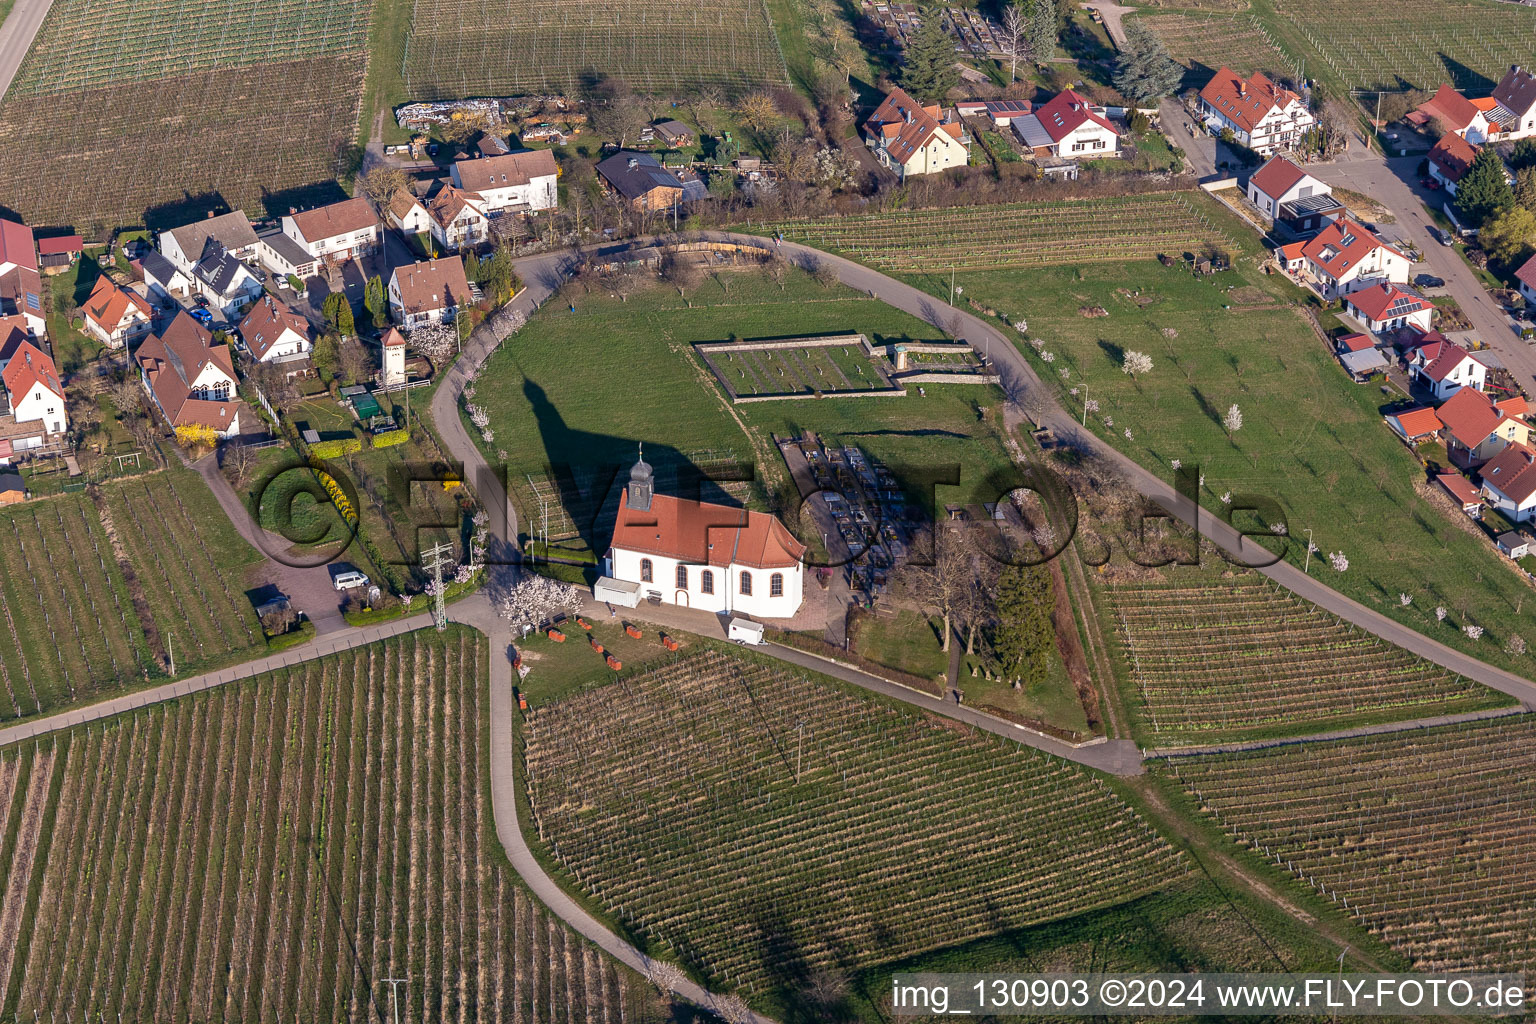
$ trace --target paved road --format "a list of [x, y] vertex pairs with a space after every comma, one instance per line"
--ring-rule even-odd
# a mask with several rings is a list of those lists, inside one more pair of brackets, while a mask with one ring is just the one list
[[1384, 236], [1410, 238], [1425, 255], [1425, 262], [1414, 266], [1413, 274], [1428, 273], [1446, 280], [1446, 292], [1456, 299], [1471, 321], [1478, 337], [1489, 345], [1522, 386], [1530, 390], [1536, 385], [1536, 349], [1517, 338], [1498, 304], [1487, 293], [1474, 272], [1454, 249], [1440, 245], [1427, 231], [1432, 220], [1425, 208], [1426, 202], [1438, 209], [1445, 200], [1445, 192], [1423, 189], [1416, 172], [1423, 157], [1414, 156], [1386, 159], [1378, 151], [1352, 146], [1345, 160], [1308, 166], [1308, 172], [1331, 185], [1367, 194], [1392, 212], [1398, 223], [1381, 227]]
[[16, 0], [15, 5], [0, 27], [0, 99], [4, 96], [20, 67], [22, 60], [36, 36], [52, 4], [52, 0]]
[[1530, 705], [1521, 704], [1510, 707], [1437, 716], [1398, 722], [1384, 723], [1336, 730], [1296, 737], [1170, 748], [1151, 748], [1144, 752], [1147, 759], [1193, 756], [1248, 751], [1307, 743], [1322, 742], [1427, 729], [1470, 722], [1481, 721], [1531, 713], [1534, 709]]
[[1136, 10], [1136, 8], [1119, 5], [1112, 0], [1089, 0], [1082, 5], [1087, 8], [1097, 10], [1103, 18], [1105, 29], [1111, 40], [1117, 48], [1122, 47], [1126, 40], [1123, 24], [1123, 16]]

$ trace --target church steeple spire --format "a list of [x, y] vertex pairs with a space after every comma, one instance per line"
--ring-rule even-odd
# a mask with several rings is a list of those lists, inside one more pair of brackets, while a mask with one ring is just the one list
[[654, 492], [653, 468], [643, 459], [643, 442], [639, 449], [639, 457], [631, 471], [627, 500], [627, 505], [630, 509], [646, 511], [650, 509]]

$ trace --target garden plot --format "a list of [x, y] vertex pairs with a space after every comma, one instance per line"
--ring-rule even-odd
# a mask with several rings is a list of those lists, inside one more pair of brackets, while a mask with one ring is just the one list
[[[479, 784], [489, 650], [477, 633], [455, 628], [446, 633], [420, 632], [298, 666], [9, 750], [0, 759], [0, 793], [15, 820], [34, 823], [0, 857], [8, 912], [0, 916], [0, 980], [7, 1017], [70, 1020], [372, 1020], [389, 991], [377, 982], [384, 972], [412, 979], [399, 989], [401, 1022], [658, 1022], [662, 1014], [643, 984], [575, 936], [525, 893], [494, 849], [493, 824]], [[9, 914], [10, 899], [18, 894], [27, 914]]]
[[777, 667], [700, 650], [659, 668], [533, 711], [525, 726], [528, 790], [538, 835], [582, 886], [645, 940], [686, 961], [716, 983], [759, 997], [822, 966], [843, 971], [1124, 902], [1188, 876], [1189, 864], [1097, 778], [1074, 764], [842, 691]]
[[1527, 877], [1536, 856], [1536, 719], [1529, 715], [1438, 730], [1286, 746], [1242, 754], [1170, 759], [1166, 767], [1231, 836], [1358, 917], [1371, 930], [1410, 959], [1416, 971], [1536, 972], [1536, 896]]
[[1147, 744], [1205, 743], [1244, 737], [1302, 734], [1370, 722], [1409, 719], [1503, 705], [1507, 698], [1360, 631], [1253, 574], [1229, 580], [1172, 565], [1156, 580], [1108, 585], [1118, 637], [1141, 703]]
[[912, 210], [781, 223], [772, 227], [788, 238], [841, 254], [868, 265], [897, 272], [922, 272], [1141, 259], [1185, 251], [1234, 250], [1236, 245], [1185, 193], [1167, 192], [1122, 197], [945, 209]]
[[891, 380], [887, 361], [876, 355], [862, 335], [750, 341], [698, 343], [694, 347], [733, 402], [871, 394], [903, 395], [905, 390]]
[[590, 75], [612, 75], [644, 93], [671, 94], [711, 86], [729, 93], [788, 83], [787, 71], [764, 0], [727, 0], [707, 5], [661, 0], [626, 3], [610, 0], [415, 0], [402, 71], [410, 95], [422, 101], [470, 96], [575, 93]]

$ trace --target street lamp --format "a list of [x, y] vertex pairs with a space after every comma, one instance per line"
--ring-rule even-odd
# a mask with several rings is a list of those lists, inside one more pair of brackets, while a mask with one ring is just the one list
[[1312, 534], [1313, 532], [1311, 528], [1306, 528], [1304, 532], [1306, 533], [1308, 540], [1304, 564], [1304, 573], [1309, 573], [1310, 555], [1314, 547], [1312, 540]]

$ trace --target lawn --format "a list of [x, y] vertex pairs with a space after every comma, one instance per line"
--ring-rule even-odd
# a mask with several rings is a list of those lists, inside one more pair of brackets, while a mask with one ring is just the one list
[[[1145, 466], [1172, 479], [1172, 460], [1199, 467], [1206, 480], [1200, 498], [1208, 508], [1223, 510], [1222, 495], [1258, 494], [1278, 500], [1292, 538], [1287, 557], [1302, 567], [1308, 530], [1319, 552], [1306, 568], [1334, 588], [1433, 637], [1493, 661], [1529, 668], [1529, 661], [1500, 653], [1511, 634], [1535, 632], [1523, 607], [1529, 591], [1488, 546], [1426, 500], [1422, 469], [1381, 422], [1382, 392], [1350, 383], [1297, 310], [1275, 300], [1289, 297], [1289, 286], [1258, 275], [1249, 267], [1204, 279], [1150, 261], [1116, 266], [1063, 267], [1029, 273], [1002, 271], [963, 275], [967, 295], [1026, 318], [1042, 347], [1020, 346], [1066, 407], [1081, 414], [1086, 399], [1098, 404], [1087, 426]], [[1121, 371], [1120, 360], [1127, 349], [1150, 354], [1155, 369], [1137, 381]], [[1232, 404], [1241, 410], [1243, 425], [1230, 439], [1221, 422]], [[1466, 624], [1484, 627], [1482, 639], [1473, 642], [1461, 632]], [[1336, 572], [1327, 555], [1342, 552], [1349, 568]], [[934, 278], [916, 281], [936, 293], [949, 284]], [[1108, 316], [1089, 318], [1078, 310], [1107, 310]], [[1443, 624], [1434, 617], [1438, 605], [1449, 612]], [[1248, 529], [1267, 528], [1249, 518]]]

